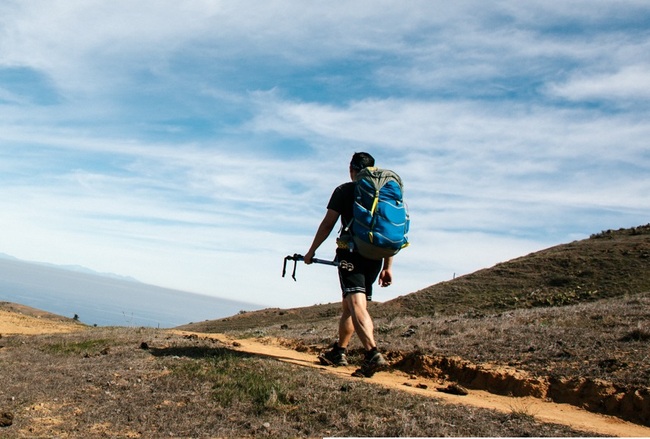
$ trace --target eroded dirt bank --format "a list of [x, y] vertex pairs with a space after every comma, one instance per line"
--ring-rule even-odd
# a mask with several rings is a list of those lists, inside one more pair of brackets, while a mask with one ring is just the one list
[[501, 395], [520, 397], [533, 397], [571, 405], [583, 408], [592, 412], [610, 415], [646, 426], [650, 426], [650, 388], [621, 388], [605, 381], [580, 378], [552, 377], [533, 377], [522, 371], [505, 367], [496, 367], [489, 365], [477, 365], [457, 357], [431, 356], [414, 353], [408, 354], [394, 353], [390, 355], [394, 367], [405, 372], [430, 378], [442, 378], [459, 383], [471, 389], [482, 390]]

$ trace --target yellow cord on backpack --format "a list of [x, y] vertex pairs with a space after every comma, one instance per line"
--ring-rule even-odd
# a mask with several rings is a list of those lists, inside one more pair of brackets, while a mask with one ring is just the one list
[[[376, 190], [376, 191], [371, 210], [371, 216], [374, 216], [375, 213], [378, 205], [379, 197], [379, 190]], [[372, 231], [369, 231], [368, 236], [370, 244], [371, 243], [373, 243], [374, 236]]]
[[374, 198], [373, 203], [371, 210], [371, 215], [374, 216], [374, 214], [378, 205], [379, 197], [379, 191], [377, 190]]

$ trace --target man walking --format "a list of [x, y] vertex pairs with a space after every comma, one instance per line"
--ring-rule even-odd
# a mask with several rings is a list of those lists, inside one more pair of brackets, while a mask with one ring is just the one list
[[337, 259], [339, 263], [338, 272], [342, 293], [342, 312], [339, 322], [338, 340], [331, 349], [318, 357], [325, 363], [338, 366], [347, 366], [346, 349], [355, 331], [366, 351], [364, 364], [352, 375], [370, 377], [377, 371], [387, 367], [388, 363], [377, 349], [374, 337], [374, 328], [372, 319], [367, 309], [367, 302], [371, 300], [373, 283], [379, 278], [379, 286], [388, 287], [392, 281], [392, 256], [379, 260], [367, 259], [349, 246], [352, 237], [346, 235], [345, 228], [351, 223], [353, 216], [354, 192], [354, 181], [358, 173], [364, 168], [374, 166], [374, 158], [368, 153], [362, 152], [353, 154], [349, 169], [351, 181], [338, 186], [334, 191], [327, 206], [327, 211], [317, 230], [310, 248], [304, 257], [305, 264], [311, 264], [317, 249], [327, 239], [340, 217], [342, 226], [342, 234], [337, 240]]

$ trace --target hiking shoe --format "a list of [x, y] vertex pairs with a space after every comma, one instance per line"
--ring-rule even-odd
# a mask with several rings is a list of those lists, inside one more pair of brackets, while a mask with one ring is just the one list
[[332, 366], [347, 366], [348, 364], [347, 357], [345, 353], [345, 349], [342, 349], [336, 344], [329, 350], [321, 353], [318, 357], [319, 360], [322, 364]]
[[380, 352], [376, 351], [370, 355], [367, 355], [361, 367], [354, 372], [351, 376], [359, 377], [363, 377], [370, 378], [378, 371], [386, 369], [388, 366], [388, 362], [384, 358]]

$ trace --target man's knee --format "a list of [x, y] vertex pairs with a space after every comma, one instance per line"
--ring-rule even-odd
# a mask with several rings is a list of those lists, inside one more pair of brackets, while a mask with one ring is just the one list
[[347, 305], [350, 315], [354, 318], [364, 317], [368, 314], [367, 309], [367, 301], [365, 293], [357, 293], [346, 296]]
[[365, 291], [360, 291], [356, 292], [347, 294], [345, 299], [349, 302], [347, 303], [354, 306], [365, 306], [367, 302], [367, 299]]

